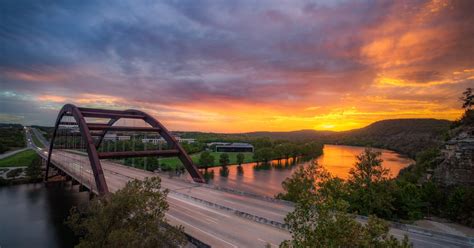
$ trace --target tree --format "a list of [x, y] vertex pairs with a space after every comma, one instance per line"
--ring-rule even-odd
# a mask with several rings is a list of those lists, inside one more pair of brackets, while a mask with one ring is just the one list
[[285, 146], [284, 144], [280, 144], [273, 148], [274, 151], [274, 154], [277, 160], [278, 160], [278, 164], [282, 163], [281, 162], [281, 160], [285, 155]]
[[214, 156], [213, 156], [207, 151], [205, 151], [201, 153], [199, 159], [199, 165], [203, 167], [207, 170], [207, 168], [213, 165], [214, 163]]
[[474, 228], [474, 188], [460, 186], [453, 189], [450, 193], [448, 197], [447, 204], [447, 214], [451, 219], [463, 224], [467, 225]]
[[245, 159], [245, 155], [242, 153], [238, 153], [236, 156], [237, 163], [240, 167], [243, 162], [244, 164]]
[[376, 214], [380, 217], [389, 217], [391, 213], [392, 205], [391, 206], [392, 199], [390, 187], [391, 185], [388, 180], [389, 170], [382, 166], [382, 161], [380, 158], [381, 153], [368, 148], [366, 148], [364, 152], [357, 156], [357, 161], [349, 173], [348, 184], [350, 194], [350, 204], [352, 209], [359, 212], [359, 214], [366, 215]]
[[396, 213], [396, 217], [401, 219], [412, 220], [420, 219], [422, 217], [421, 206], [422, 208], [422, 203], [420, 191], [415, 184], [408, 182], [401, 181], [397, 181], [395, 185], [395, 190], [393, 191], [394, 195], [394, 212]]
[[9, 149], [10, 148], [2, 143], [0, 143], [0, 154], [8, 151]]
[[254, 158], [255, 160], [260, 162], [264, 162], [264, 164], [267, 164], [269, 160], [271, 160], [273, 156], [273, 152], [271, 148], [265, 147], [266, 148], [257, 149], [254, 153]]
[[245, 159], [245, 155], [242, 153], [238, 153], [236, 157], [237, 161], [238, 164], [237, 169], [238, 174], [243, 174], [244, 170], [243, 171], [242, 163], [244, 163]]
[[314, 191], [310, 194], [302, 194], [296, 203], [294, 211], [288, 214], [285, 219], [285, 223], [287, 224], [292, 235], [292, 239], [283, 242], [279, 247], [410, 247], [407, 237], [401, 242], [392, 236], [388, 234], [389, 228], [388, 224], [382, 220], [372, 216], [369, 217], [369, 221], [364, 225], [355, 220], [355, 216], [348, 213], [349, 204], [335, 193], [343, 191], [336, 187], [343, 186], [342, 180], [335, 180], [331, 177], [324, 177], [317, 177], [321, 179], [317, 185], [318, 190]]
[[222, 167], [220, 171], [220, 174], [225, 177], [228, 176], [229, 172], [227, 165], [228, 165], [230, 161], [229, 156], [227, 153], [221, 153], [220, 156], [219, 161]]
[[463, 96], [460, 99], [463, 103], [462, 107], [465, 111], [461, 118], [457, 120], [452, 124], [452, 128], [460, 126], [469, 126], [474, 124], [474, 109], [471, 108], [474, 104], [474, 96], [472, 92], [472, 88], [468, 88], [463, 92]]
[[463, 95], [460, 99], [463, 103], [462, 108], [463, 108], [467, 111], [471, 109], [471, 108], [474, 104], [474, 96], [472, 92], [472, 88], [468, 88], [462, 93]]
[[42, 177], [41, 172], [42, 174], [41, 167], [41, 160], [39, 156], [35, 156], [31, 163], [26, 169], [26, 174], [29, 179], [34, 180], [38, 179]]
[[186, 240], [181, 227], [173, 227], [166, 223], [165, 214], [169, 207], [166, 198], [168, 190], [161, 190], [161, 181], [159, 177], [145, 179], [145, 181], [134, 180], [127, 183], [126, 187], [112, 194], [92, 200], [89, 205], [84, 208], [73, 208], [67, 222], [72, 228], [74, 232], [82, 237], [78, 247], [182, 247]]
[[411, 247], [407, 237], [400, 241], [388, 233], [390, 228], [387, 223], [381, 219], [371, 216], [365, 225], [356, 221], [353, 215], [347, 213], [347, 203], [342, 200], [334, 201], [315, 203], [298, 203], [294, 211], [288, 214], [284, 221], [289, 225], [290, 231], [292, 235], [292, 240], [288, 240], [283, 242], [279, 247]]
[[285, 193], [280, 193], [276, 196], [277, 198], [289, 201], [296, 202], [307, 197], [309, 195], [315, 194], [318, 188], [318, 182], [322, 182], [327, 180], [330, 176], [328, 172], [314, 160], [307, 166], [303, 166], [298, 168], [289, 178], [285, 179], [282, 183], [282, 187]]
[[222, 165], [220, 166], [226, 167], [229, 163], [230, 162], [229, 155], [227, 153], [224, 153], [220, 154], [219, 163]]
[[294, 144], [288, 143], [286, 144], [284, 144], [283, 154], [284, 154], [286, 160], [290, 159], [288, 158], [292, 155], [294, 148], [295, 150]]
[[293, 159], [293, 163], [297, 163], [296, 162], [297, 157], [301, 154], [300, 151], [300, 146], [295, 144], [291, 144], [289, 147], [291, 154], [289, 155], [291, 155]]

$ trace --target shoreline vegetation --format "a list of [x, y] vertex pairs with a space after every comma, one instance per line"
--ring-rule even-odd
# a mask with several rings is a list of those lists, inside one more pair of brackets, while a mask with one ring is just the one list
[[41, 159], [34, 150], [30, 149], [23, 151], [2, 159], [0, 159], [0, 186], [14, 185], [19, 184], [36, 183], [42, 181], [42, 176]]

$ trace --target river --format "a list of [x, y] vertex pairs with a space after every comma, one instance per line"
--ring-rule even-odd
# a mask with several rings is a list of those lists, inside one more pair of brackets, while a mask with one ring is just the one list
[[[305, 162], [294, 165], [290, 157], [289, 161], [283, 160], [279, 165], [277, 160], [271, 161], [271, 166], [256, 166], [256, 163], [251, 163], [243, 164], [243, 173], [239, 173], [235, 165], [229, 167], [229, 175], [226, 177], [221, 176], [219, 172], [220, 168], [214, 168], [210, 170], [214, 172], [214, 177], [210, 182], [211, 184], [272, 197], [278, 193], [282, 192], [281, 183], [295, 171], [298, 167], [307, 165], [310, 162]], [[343, 179], [347, 179], [350, 170], [356, 161], [356, 156], [364, 151], [364, 147], [333, 145], [325, 145], [323, 149], [323, 155], [317, 159], [318, 163], [324, 166], [332, 175], [337, 176]], [[390, 170], [391, 177], [397, 176], [400, 170], [415, 162], [409, 158], [389, 150], [379, 149], [373, 149], [381, 153], [382, 165]]]
[[[70, 229], [68, 229], [64, 223], [71, 207], [88, 202], [88, 192], [79, 193], [77, 186], [73, 189], [69, 187], [46, 187], [41, 183], [39, 184], [28, 184], [4, 187], [0, 187], [0, 248], [17, 247], [72, 247], [77, 241]], [[243, 174], [238, 174], [236, 166], [229, 166], [230, 172], [228, 177], [221, 177], [218, 172], [219, 168], [214, 168], [216, 172], [212, 184], [218, 185], [268, 196], [273, 196], [277, 193], [282, 191], [281, 182], [300, 166], [304, 166], [307, 162], [293, 166], [291, 161], [282, 161], [282, 165], [278, 165], [277, 161], [272, 161], [272, 165], [266, 168], [258, 167], [253, 163], [243, 165]], [[324, 150], [324, 155], [317, 159], [323, 165], [332, 173], [342, 178], [346, 178], [349, 170], [355, 162], [355, 156], [362, 152], [364, 148], [347, 146], [325, 145]], [[391, 151], [377, 149], [382, 153], [383, 165], [391, 170], [392, 176], [396, 176], [400, 170], [414, 161]]]
[[27, 184], [4, 187], [0, 187], [0, 248], [21, 247], [72, 247], [77, 241], [72, 232], [64, 223], [69, 213], [70, 208], [79, 204], [88, 202], [89, 196], [87, 192], [79, 193], [77, 186], [73, 189], [57, 185], [53, 187], [45, 187], [43, 183], [36, 184]]

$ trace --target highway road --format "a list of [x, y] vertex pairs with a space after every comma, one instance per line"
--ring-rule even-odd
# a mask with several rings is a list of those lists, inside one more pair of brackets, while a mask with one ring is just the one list
[[[174, 225], [182, 225], [187, 233], [214, 247], [264, 247], [267, 243], [275, 247], [283, 241], [291, 237], [288, 231], [240, 217], [228, 210], [223, 210], [215, 206], [209, 206], [206, 202], [237, 210], [278, 222], [282, 222], [286, 214], [292, 210], [291, 206], [278, 202], [273, 202], [258, 198], [235, 194], [214, 189], [197, 184], [176, 179], [172, 179], [162, 176], [162, 186], [170, 190], [168, 201], [170, 208], [166, 215], [169, 222]], [[120, 189], [131, 179], [141, 179], [158, 175], [151, 172], [128, 167], [106, 160], [101, 160], [109, 191], [114, 192]], [[78, 180], [85, 180], [86, 187], [93, 177], [86, 157], [78, 154], [57, 150], [53, 155], [53, 162]], [[407, 235], [415, 247], [473, 247], [471, 244], [448, 238], [410, 232], [393, 228], [389, 232], [399, 238]], [[47, 152], [31, 144], [43, 157]], [[84, 166], [82, 170], [80, 165]]]
[[[169, 189], [168, 202], [170, 206], [166, 216], [170, 224], [183, 226], [186, 232], [192, 236], [213, 247], [264, 247], [267, 243], [276, 248], [283, 240], [290, 238], [290, 234], [286, 231], [262, 224], [237, 216], [231, 212], [210, 207], [176, 193], [181, 192], [185, 193], [196, 192], [196, 195], [200, 195], [205, 188], [198, 187], [199, 185], [182, 181], [169, 179], [162, 176], [162, 186]], [[130, 168], [108, 161], [102, 160], [102, 164], [106, 180], [110, 191], [114, 192], [120, 189], [131, 179], [143, 179], [147, 177], [157, 176], [156, 173]], [[71, 175], [77, 179], [81, 178], [92, 181], [92, 171], [88, 168], [87, 158], [80, 155], [57, 150], [59, 151], [53, 153], [52, 160]], [[219, 198], [220, 196], [235, 207], [239, 206], [234, 198], [239, 196], [224, 192], [211, 192], [210, 197], [205, 199], [212, 200], [212, 196]], [[261, 202], [261, 200], [253, 199], [249, 201], [254, 207], [269, 202]], [[44, 156], [48, 152], [31, 144], [34, 148]], [[79, 167], [86, 164], [82, 170], [72, 167]], [[69, 162], [70, 166], [65, 164], [66, 158]], [[281, 211], [277, 207], [275, 211]]]

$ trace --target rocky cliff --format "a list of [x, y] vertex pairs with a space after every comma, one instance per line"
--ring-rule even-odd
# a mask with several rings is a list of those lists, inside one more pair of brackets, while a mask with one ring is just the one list
[[451, 130], [452, 138], [447, 141], [444, 148], [442, 150], [441, 163], [434, 169], [434, 180], [439, 184], [446, 187], [453, 186], [474, 186], [474, 125], [468, 125], [466, 126], [462, 126], [455, 129]]

